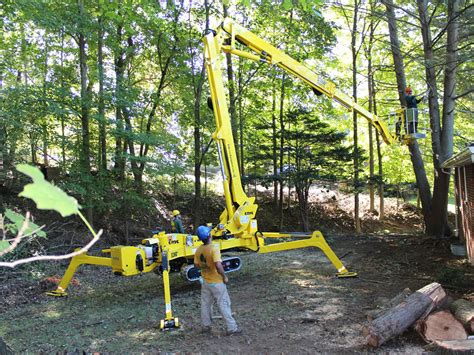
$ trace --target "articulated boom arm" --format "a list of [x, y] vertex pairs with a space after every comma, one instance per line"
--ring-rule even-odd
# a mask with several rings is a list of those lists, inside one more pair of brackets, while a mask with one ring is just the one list
[[210, 32], [204, 39], [206, 68], [210, 85], [211, 98], [216, 122], [216, 130], [213, 134], [213, 138], [217, 144], [226, 203], [226, 208], [220, 217], [219, 225], [213, 231], [213, 236], [220, 236], [225, 233], [237, 236], [250, 235], [250, 231], [257, 232], [256, 221], [252, 218], [254, 217], [258, 206], [254, 203], [254, 198], [249, 198], [245, 193], [242, 186], [240, 172], [238, 164], [234, 142], [221, 70], [221, 53], [223, 37]]
[[[395, 142], [395, 137], [390, 133], [386, 124], [382, 121], [378, 117], [361, 106], [350, 97], [337, 89], [335, 84], [319, 76], [306, 66], [281, 51], [236, 23], [229, 19], [225, 19], [221, 26], [220, 30], [231, 40], [228, 45], [229, 40], [224, 41], [225, 45], [221, 45], [221, 51], [258, 61], [263, 61], [271, 64], [275, 64], [287, 72], [299, 78], [311, 86], [318, 95], [323, 94], [333, 99], [351, 111], [354, 111], [367, 119], [382, 136], [385, 143], [390, 144]], [[257, 55], [239, 50], [235, 48], [235, 40], [258, 54]]]
[[[213, 136], [217, 143], [224, 184], [224, 189], [226, 201], [226, 209], [220, 217], [220, 227], [214, 230], [214, 235], [219, 236], [225, 232], [234, 235], [239, 235], [243, 232], [250, 231], [252, 220], [256, 228], [256, 222], [253, 218], [258, 205], [253, 204], [253, 198], [248, 198], [242, 188], [239, 169], [237, 160], [221, 71], [221, 53], [228, 53], [253, 60], [277, 65], [287, 72], [307, 83], [319, 95], [324, 94], [338, 102], [350, 110], [356, 112], [366, 118], [377, 130], [387, 144], [395, 143], [395, 138], [389, 131], [388, 127], [376, 116], [358, 104], [347, 95], [337, 90], [335, 84], [322, 78], [304, 65], [231, 20], [227, 18], [218, 29], [207, 34], [204, 39], [206, 66], [209, 80], [214, 113], [216, 120], [216, 131]], [[257, 54], [236, 49], [236, 41], [250, 49]]]
[[[395, 143], [395, 137], [390, 133], [388, 128], [385, 123], [376, 116], [357, 103], [350, 97], [337, 89], [335, 84], [319, 76], [306, 66], [291, 57], [244, 28], [228, 19], [225, 19], [220, 28], [221, 32], [225, 32], [225, 34], [229, 40], [225, 40], [221, 46], [221, 51], [258, 61], [263, 61], [268, 63], [277, 65], [287, 72], [302, 80], [312, 87], [318, 95], [323, 94], [333, 99], [351, 111], [355, 111], [368, 120], [370, 124], [374, 126], [381, 135], [384, 141], [388, 144]], [[258, 55], [235, 49], [235, 41], [237, 41], [258, 54]], [[230, 41], [230, 44], [226, 44]]]

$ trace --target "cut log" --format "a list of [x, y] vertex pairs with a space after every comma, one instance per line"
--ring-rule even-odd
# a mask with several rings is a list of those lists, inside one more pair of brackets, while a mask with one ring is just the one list
[[368, 311], [366, 315], [369, 322], [378, 317], [385, 312], [391, 308], [395, 307], [407, 298], [413, 292], [409, 288], [405, 288], [404, 290], [393, 298], [389, 300], [385, 298], [386, 299], [379, 299], [375, 309]]
[[366, 338], [367, 344], [373, 347], [378, 347], [388, 340], [404, 331], [423, 315], [427, 308], [442, 303], [447, 295], [439, 283], [431, 283], [415, 292], [404, 300], [401, 303], [385, 312], [385, 313], [363, 328], [363, 334]]
[[461, 322], [460, 322], [448, 311], [440, 311], [431, 314], [425, 319], [416, 322], [415, 328], [420, 335], [428, 342], [450, 340], [466, 340], [468, 336]]
[[435, 344], [441, 348], [453, 351], [470, 351], [468, 352], [474, 351], [474, 340], [451, 340], [449, 341], [435, 341]]
[[455, 317], [463, 324], [470, 334], [474, 334], [474, 303], [467, 300], [462, 299], [458, 299], [452, 303], [450, 308]]

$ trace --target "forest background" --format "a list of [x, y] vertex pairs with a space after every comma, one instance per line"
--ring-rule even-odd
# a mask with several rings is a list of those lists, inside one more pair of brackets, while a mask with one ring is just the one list
[[366, 122], [326, 98], [317, 96], [302, 83], [277, 68], [237, 58], [226, 58], [224, 67], [234, 136], [241, 171], [248, 194], [258, 194], [257, 186], [268, 187], [279, 219], [279, 229], [284, 229], [285, 196], [293, 189], [296, 193], [302, 231], [311, 229], [308, 213], [309, 188], [315, 183], [344, 185], [355, 197], [354, 231], [360, 233], [358, 193], [368, 190], [372, 206], [383, 219], [383, 196], [407, 192], [413, 196], [419, 195], [423, 209], [426, 233], [434, 235], [449, 235], [446, 210], [450, 181], [439, 165], [456, 151], [461, 149], [474, 138], [472, 115], [472, 5], [465, 1], [418, 1], [412, 4], [401, 2], [352, 1], [338, 2], [308, 1], [275, 3], [270, 1], [227, 3], [208, 1], [155, 2], [147, 1], [18, 1], [4, 1], [0, 12], [2, 20], [0, 82], [0, 185], [2, 189], [1, 213], [6, 206], [3, 193], [23, 179], [14, 166], [23, 163], [58, 168], [61, 176], [55, 183], [77, 198], [86, 211], [89, 222], [102, 227], [112, 214], [124, 221], [144, 222], [140, 217], [151, 208], [162, 218], [167, 218], [168, 211], [158, 208], [155, 197], [166, 191], [172, 196], [171, 208], [183, 207], [192, 220], [191, 230], [204, 221], [201, 214], [211, 188], [207, 185], [211, 176], [219, 174], [216, 149], [210, 142], [215, 126], [212, 112], [207, 106], [208, 88], [203, 59], [202, 36], [228, 16], [336, 84], [339, 90], [349, 93], [361, 104], [384, 119], [403, 104], [403, 90], [408, 85], [427, 98], [421, 104], [420, 128], [427, 138], [409, 146], [383, 144], [378, 134]]

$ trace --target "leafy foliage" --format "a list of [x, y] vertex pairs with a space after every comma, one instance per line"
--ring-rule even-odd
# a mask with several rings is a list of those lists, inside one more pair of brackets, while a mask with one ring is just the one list
[[[206, 146], [214, 129], [214, 118], [206, 106], [209, 89], [201, 74], [203, 57], [201, 39], [209, 16], [211, 29], [221, 21], [222, 3], [171, 2], [165, 6], [159, 1], [36, 2], [21, 0], [6, 2], [2, 10], [3, 30], [0, 43], [4, 61], [0, 69], [0, 153], [4, 163], [0, 173], [0, 184], [15, 174], [14, 167], [19, 162], [59, 167], [62, 176], [55, 182], [78, 200], [68, 200], [45, 180], [26, 168], [34, 182], [25, 189], [24, 195], [37, 199], [43, 192], [52, 198], [40, 205], [55, 208], [63, 215], [76, 214], [81, 203], [91, 216], [134, 209], [147, 210], [151, 195], [170, 186], [165, 182], [174, 181], [172, 190], [189, 189], [187, 178], [202, 159], [203, 167], [218, 166], [217, 154], [213, 145], [204, 157], [202, 147]], [[301, 181], [304, 186], [318, 179], [345, 179], [351, 172], [344, 155], [353, 144], [349, 114], [326, 98], [316, 96], [302, 83], [289, 77], [275, 66], [233, 58], [238, 149], [245, 182], [269, 185], [281, 183], [296, 186], [295, 181]], [[351, 85], [350, 49], [344, 12], [350, 16], [353, 2], [325, 4], [322, 0], [264, 1], [227, 1], [229, 15], [263, 38], [338, 84], [338, 89], [347, 92]], [[383, 7], [366, 3], [361, 15], [359, 39], [367, 40], [363, 33], [370, 19], [375, 18], [377, 25], [372, 53], [378, 113], [381, 117], [399, 106], [385, 23], [380, 21]], [[419, 93], [425, 91], [420, 38], [409, 14], [416, 10], [411, 4], [400, 3], [400, 31], [411, 34], [402, 38], [403, 51], [410, 54], [406, 67], [411, 86]], [[384, 182], [397, 184], [414, 182], [408, 151], [402, 147], [383, 148]], [[462, 147], [472, 136], [472, 97], [466, 94], [459, 98], [455, 129], [455, 146]], [[466, 46], [462, 45], [459, 75], [472, 75], [472, 63]], [[444, 4], [439, 3], [433, 15], [433, 25], [442, 36]], [[360, 55], [357, 81], [365, 88], [367, 59]], [[367, 128], [361, 128], [359, 146], [368, 147]], [[431, 142], [427, 139], [422, 145], [423, 155], [430, 156]], [[460, 95], [469, 91], [468, 80], [460, 81]], [[284, 169], [298, 164], [301, 171], [285, 174]], [[368, 166], [362, 166], [361, 176], [368, 176]], [[358, 102], [365, 106], [367, 99], [361, 95]], [[201, 102], [194, 101], [202, 88]], [[467, 45], [469, 36], [462, 36], [462, 42]], [[461, 16], [462, 23], [469, 24], [465, 16]], [[302, 123], [310, 115], [312, 122]], [[443, 58], [437, 54], [441, 66]], [[427, 167], [428, 175], [434, 170]]]
[[63, 218], [74, 214], [78, 214], [80, 207], [76, 199], [68, 195], [62, 190], [45, 180], [43, 175], [39, 169], [25, 164], [21, 164], [17, 166], [17, 170], [32, 178], [33, 183], [26, 185], [23, 190], [19, 195], [20, 196], [32, 199], [36, 204], [38, 209], [54, 210], [60, 213]]
[[[9, 224], [7, 223], [4, 225], [7, 231], [13, 234], [16, 234], [22, 228], [25, 221], [25, 217], [9, 209], [7, 209], [4, 216], [14, 224]], [[34, 233], [40, 237], [46, 237], [46, 233], [42, 230], [40, 230], [40, 227], [36, 224], [32, 222], [28, 221], [28, 224], [26, 228], [23, 233], [26, 236], [30, 235]], [[1, 247], [0, 250], [1, 252]]]

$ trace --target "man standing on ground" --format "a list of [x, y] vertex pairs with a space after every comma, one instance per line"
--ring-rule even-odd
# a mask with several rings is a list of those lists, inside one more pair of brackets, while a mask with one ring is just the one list
[[215, 299], [221, 315], [226, 323], [227, 331], [226, 335], [235, 335], [241, 333], [232, 315], [231, 304], [226, 285], [228, 279], [224, 271], [220, 251], [217, 245], [212, 244], [211, 228], [207, 226], [199, 226], [197, 229], [197, 236], [204, 243], [195, 251], [194, 263], [201, 271], [202, 278], [201, 285], [201, 321], [204, 332], [210, 332], [212, 320], [212, 305]]

